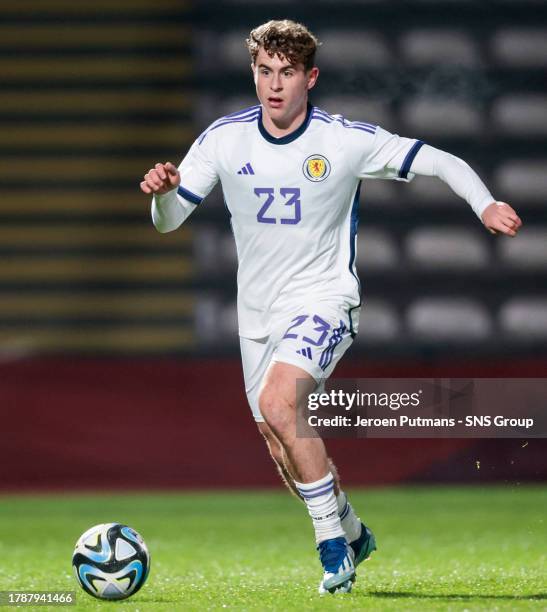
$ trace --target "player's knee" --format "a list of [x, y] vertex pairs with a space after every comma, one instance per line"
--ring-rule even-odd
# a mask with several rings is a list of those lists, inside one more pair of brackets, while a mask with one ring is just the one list
[[294, 424], [295, 414], [295, 408], [294, 403], [277, 392], [272, 386], [266, 385], [262, 390], [259, 397], [259, 405], [260, 411], [268, 426], [278, 438], [283, 438], [285, 433]]

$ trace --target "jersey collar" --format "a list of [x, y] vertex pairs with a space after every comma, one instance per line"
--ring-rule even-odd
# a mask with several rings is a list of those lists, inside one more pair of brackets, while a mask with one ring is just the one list
[[261, 134], [267, 141], [273, 144], [282, 145], [291, 143], [304, 133], [310, 123], [313, 106], [308, 102], [306, 116], [302, 124], [292, 132], [284, 136], [277, 138], [271, 135], [264, 127], [262, 119], [262, 107], [260, 107], [260, 114], [258, 120], [258, 127]]

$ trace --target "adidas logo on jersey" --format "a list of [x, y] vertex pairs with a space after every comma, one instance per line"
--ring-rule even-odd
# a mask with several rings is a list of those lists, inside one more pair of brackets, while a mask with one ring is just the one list
[[310, 347], [305, 347], [301, 349], [296, 351], [297, 353], [306, 357], [310, 359], [311, 361], [312, 357], [312, 352]]
[[255, 174], [254, 170], [251, 165], [252, 164], [248, 163], [240, 169], [237, 173], [239, 175], [249, 175], [247, 174], [253, 175]]

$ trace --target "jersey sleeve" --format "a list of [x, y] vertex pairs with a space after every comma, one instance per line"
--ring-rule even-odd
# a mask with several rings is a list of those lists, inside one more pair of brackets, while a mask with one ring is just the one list
[[357, 178], [373, 178], [399, 180], [408, 182], [413, 179], [414, 175], [411, 171], [413, 160], [423, 144], [423, 141], [402, 137], [391, 133], [378, 126], [374, 132], [362, 130], [348, 130], [350, 136], [349, 141], [349, 156]]
[[219, 179], [214, 160], [212, 139], [208, 139], [207, 145], [199, 139], [194, 142], [178, 168], [181, 178], [181, 183], [177, 189], [162, 195], [155, 195], [152, 200], [151, 212], [154, 225], [161, 232], [168, 232], [177, 229], [191, 214], [213, 188]]
[[176, 194], [181, 198], [196, 205], [200, 203], [207, 196], [217, 183], [219, 179], [218, 173], [216, 167], [214, 151], [214, 138], [207, 138], [201, 141], [199, 139], [195, 141], [182, 161], [179, 166], [181, 181]]
[[467, 201], [482, 222], [482, 214], [487, 207], [496, 201], [488, 189], [474, 170], [463, 160], [451, 154], [425, 144], [416, 156], [413, 167], [417, 175], [437, 177], [443, 181], [458, 195]]

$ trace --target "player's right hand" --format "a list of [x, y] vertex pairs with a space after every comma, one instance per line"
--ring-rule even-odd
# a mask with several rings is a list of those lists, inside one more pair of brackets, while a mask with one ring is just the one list
[[144, 179], [140, 184], [141, 190], [146, 194], [164, 194], [178, 187], [180, 183], [180, 175], [177, 168], [169, 161], [164, 164], [158, 163], [144, 175]]

